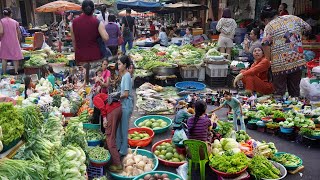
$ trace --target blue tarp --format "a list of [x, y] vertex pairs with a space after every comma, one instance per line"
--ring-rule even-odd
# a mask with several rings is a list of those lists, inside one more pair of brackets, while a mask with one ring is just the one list
[[152, 11], [153, 10], [160, 9], [162, 6], [162, 4], [158, 2], [147, 2], [136, 0], [138, 1], [117, 1], [117, 9], [120, 10], [128, 8], [132, 9], [138, 12]]

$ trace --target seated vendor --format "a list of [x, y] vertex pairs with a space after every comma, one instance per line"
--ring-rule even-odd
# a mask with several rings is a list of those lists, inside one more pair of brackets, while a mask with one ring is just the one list
[[163, 46], [167, 47], [168, 45], [168, 36], [167, 35], [164, 27], [161, 27], [161, 31], [159, 32], [159, 36], [157, 41], [159, 42], [161, 46]]
[[169, 37], [171, 39], [175, 37], [179, 37], [179, 32], [177, 31], [177, 27], [175, 26], [172, 28], [173, 27], [169, 28], [168, 38]]
[[190, 44], [191, 44], [193, 40], [192, 30], [189, 26], [187, 29], [186, 27], [186, 33], [183, 37], [183, 45]]
[[254, 91], [261, 94], [270, 94], [274, 91], [272, 83], [268, 81], [269, 69], [271, 65], [270, 61], [264, 57], [264, 53], [261, 46], [260, 46], [253, 48], [253, 52], [254, 62], [251, 67], [247, 70], [244, 70], [240, 71], [240, 74], [236, 76], [234, 82], [234, 87], [240, 79], [243, 83], [246, 90], [248, 94], [252, 94]]
[[195, 102], [195, 116], [190, 118], [187, 120], [188, 134], [188, 139], [193, 139], [202, 141], [206, 142], [209, 141], [210, 143], [211, 139], [211, 133], [210, 131], [211, 129], [216, 127], [216, 123], [215, 122], [213, 123], [206, 114], [207, 106], [205, 102], [201, 100], [199, 100]]
[[192, 114], [188, 112], [187, 108], [188, 104], [184, 101], [183, 100], [179, 101], [177, 106], [176, 107], [176, 113], [173, 124], [173, 128], [174, 130], [179, 129], [183, 128], [182, 127], [182, 123], [186, 123], [186, 122], [192, 115]]
[[244, 51], [245, 49], [245, 54], [249, 59], [250, 64], [254, 63], [253, 62], [253, 48], [259, 46], [261, 46], [260, 37], [260, 30], [258, 28], [254, 28], [250, 33], [249, 38], [246, 38], [243, 43]]

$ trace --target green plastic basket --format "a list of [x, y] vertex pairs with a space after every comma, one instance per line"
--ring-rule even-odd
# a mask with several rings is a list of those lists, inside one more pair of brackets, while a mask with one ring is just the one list
[[163, 174], [167, 174], [169, 179], [172, 180], [178, 179], [182, 180], [182, 178], [178, 175], [170, 172], [164, 171], [151, 171], [153, 172], [148, 172], [140, 175], [133, 179], [133, 180], [137, 180], [145, 178], [144, 177], [144, 176], [149, 174], [152, 175], [156, 174], [156, 173], [161, 175]]
[[167, 126], [165, 127], [153, 130], [155, 133], [156, 134], [162, 133], [168, 130], [169, 128], [172, 124], [172, 120], [169, 118], [165, 116], [155, 115], [149, 115], [141, 117], [137, 119], [136, 119], [134, 123], [135, 127], [139, 127], [138, 124], [148, 119], [161, 119], [165, 121], [166, 123], [167, 121]]
[[[155, 171], [157, 168], [159, 163], [158, 159], [152, 152], [142, 149], [137, 149], [137, 154], [143, 155], [148, 157], [149, 158], [153, 159], [154, 167], [152, 171], [151, 172]], [[129, 177], [120, 175], [116, 173], [110, 172], [109, 172], [113, 179], [118, 180], [131, 180], [137, 177], [138, 176], [133, 176]], [[135, 149], [132, 149], [133, 154], [135, 151]]]
[[83, 128], [86, 129], [100, 129], [100, 124], [95, 124], [87, 123], [83, 123]]
[[293, 154], [284, 152], [278, 152], [273, 155], [276, 157], [278, 157], [282, 154], [289, 154], [297, 157], [300, 161], [300, 163], [296, 166], [288, 166], [283, 164], [284, 167], [288, 170], [294, 170], [302, 165], [303, 162], [301, 158]]

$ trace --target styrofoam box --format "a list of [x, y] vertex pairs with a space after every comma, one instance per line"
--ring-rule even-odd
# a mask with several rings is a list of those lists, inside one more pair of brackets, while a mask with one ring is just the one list
[[194, 78], [198, 78], [199, 76], [199, 69], [195, 67], [186, 68], [182, 67], [184, 68], [180, 68], [180, 73], [182, 78], [185, 79]]
[[207, 64], [206, 70], [206, 74], [211, 77], [227, 77], [228, 73], [228, 66], [227, 64], [223, 65]]

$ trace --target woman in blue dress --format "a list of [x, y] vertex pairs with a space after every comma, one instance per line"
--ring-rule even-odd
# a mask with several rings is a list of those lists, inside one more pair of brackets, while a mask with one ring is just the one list
[[128, 129], [129, 121], [133, 111], [133, 103], [132, 88], [132, 84], [130, 72], [127, 70], [129, 69], [131, 65], [131, 61], [129, 57], [125, 55], [120, 57], [118, 61], [118, 66], [119, 72], [122, 78], [121, 79], [120, 89], [121, 96], [120, 94], [120, 99], [122, 107], [122, 118], [117, 131], [117, 146], [121, 155], [126, 155], [128, 151]]

